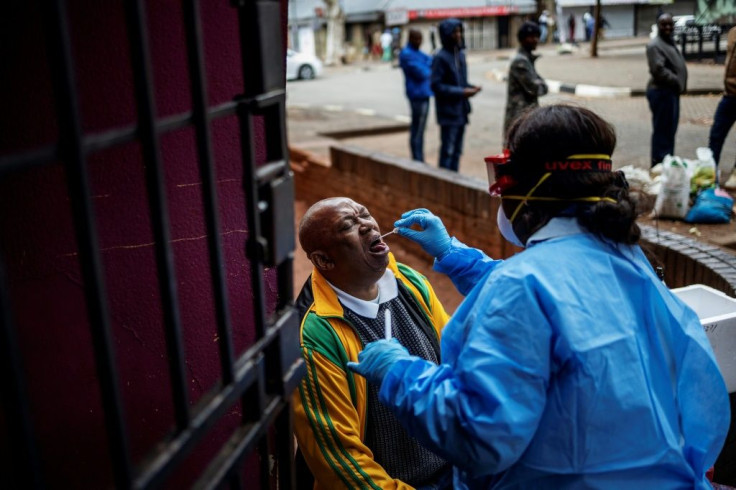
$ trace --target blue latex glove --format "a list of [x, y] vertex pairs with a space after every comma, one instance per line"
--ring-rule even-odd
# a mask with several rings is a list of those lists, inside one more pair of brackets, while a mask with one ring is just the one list
[[[438, 259], [445, 255], [450, 250], [451, 244], [451, 239], [446, 230], [440, 218], [436, 216], [428, 210], [424, 208], [419, 208], [404, 213], [394, 224], [397, 229], [397, 233], [416, 242], [429, 254]], [[415, 224], [422, 228], [422, 231], [413, 230], [409, 227]]]
[[404, 346], [403, 346], [394, 338], [387, 340], [383, 339], [369, 343], [358, 356], [359, 363], [351, 362], [346, 363], [349, 369], [363, 376], [370, 382], [380, 386], [386, 374], [393, 364], [398, 361], [404, 359], [408, 359], [412, 357]]

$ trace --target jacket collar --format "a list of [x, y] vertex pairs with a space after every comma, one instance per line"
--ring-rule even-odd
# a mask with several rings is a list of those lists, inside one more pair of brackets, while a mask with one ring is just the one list
[[[341, 317], [345, 314], [338, 298], [337, 294], [328, 281], [314, 267], [311, 276], [312, 288], [314, 301], [313, 302], [312, 309], [317, 315], [322, 317], [335, 316]], [[393, 254], [389, 252], [389, 263], [387, 267], [393, 274], [399, 280], [404, 277], [399, 270]]]
[[541, 55], [536, 55], [520, 46], [518, 49], [518, 54], [519, 54], [527, 58], [532, 62], [536, 61], [540, 56]]

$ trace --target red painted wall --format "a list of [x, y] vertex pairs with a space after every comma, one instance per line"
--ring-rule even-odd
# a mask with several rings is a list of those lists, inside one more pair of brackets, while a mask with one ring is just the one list
[[[32, 408], [32, 419], [41, 451], [46, 483], [51, 488], [109, 488], [111, 473], [78, 255], [63, 165], [57, 164], [19, 173], [0, 181], [0, 252], [8, 270], [14, 319], [17, 328]], [[89, 155], [88, 163], [115, 346], [132, 456], [138, 462], [172, 428], [173, 420], [152, 234], [140, 147], [133, 143]], [[198, 173], [193, 130], [187, 129], [161, 136], [161, 153], [164, 166], [190, 397], [194, 404], [216, 381], [220, 374], [200, 178]], [[38, 1], [14, 1], [0, 19], [0, 58], [4, 65], [0, 83], [0, 155], [56, 142], [58, 136], [48, 62]], [[135, 124], [136, 110], [122, 1], [69, 0], [68, 7], [83, 129], [87, 134]], [[238, 353], [251, 344], [254, 337], [249, 270], [244, 251], [247, 229], [237, 120], [233, 117], [216, 121], [212, 126], [219, 206], [233, 333]], [[191, 98], [180, 0], [147, 1], [148, 25], [157, 113], [161, 117], [189, 111]], [[228, 101], [243, 90], [237, 17], [228, 0], [207, 1], [201, 9], [209, 100], [212, 105]], [[240, 409], [236, 405], [172, 480], [171, 489], [187, 486], [239, 421]], [[257, 482], [257, 466], [250, 457], [245, 482]], [[263, 128], [257, 124], [256, 150], [259, 160], [266, 158], [260, 142]], [[274, 291], [274, 276], [267, 277], [268, 291]]]

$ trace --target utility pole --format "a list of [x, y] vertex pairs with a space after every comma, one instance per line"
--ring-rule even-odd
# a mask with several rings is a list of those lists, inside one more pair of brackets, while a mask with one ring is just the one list
[[298, 37], [299, 29], [299, 23], [297, 11], [297, 0], [290, 0], [291, 5], [292, 7], [291, 11], [292, 15], [291, 24], [292, 49], [299, 52], [299, 35]]
[[594, 24], [591, 42], [591, 57], [598, 57], [597, 47], [598, 49], [599, 27], [601, 24], [601, 0], [596, 0], [596, 5], [594, 11]]

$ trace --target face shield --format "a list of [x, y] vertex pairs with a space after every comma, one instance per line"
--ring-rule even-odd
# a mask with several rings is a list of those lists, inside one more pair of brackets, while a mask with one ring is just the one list
[[[534, 194], [541, 185], [554, 174], [571, 173], [610, 173], [612, 169], [611, 155], [602, 154], [573, 154], [563, 159], [546, 161], [535, 169], [529, 166], [520, 167], [519, 162], [515, 162], [511, 153], [508, 149], [504, 149], [502, 153], [485, 158], [490, 185], [489, 192], [491, 196], [498, 196], [502, 199], [520, 201], [509, 220], [512, 224], [519, 212], [528, 201], [556, 201], [579, 202], [594, 202], [605, 201], [614, 203], [618, 202], [610, 197], [590, 196], [571, 198], [564, 198], [556, 196], [538, 196]], [[508, 192], [513, 188], [518, 188], [521, 179], [516, 176], [518, 172], [525, 172], [527, 181], [530, 175], [539, 174], [540, 178], [531, 186], [526, 194], [513, 195]]]

